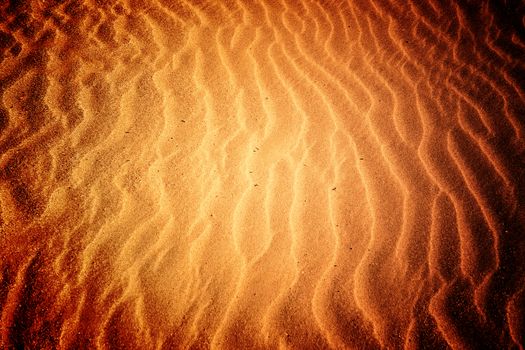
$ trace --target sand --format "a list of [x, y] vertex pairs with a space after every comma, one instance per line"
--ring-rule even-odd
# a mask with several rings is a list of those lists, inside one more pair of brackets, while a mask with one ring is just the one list
[[419, 1], [207, 0], [5, 1], [0, 6], [0, 349], [34, 349], [524, 349], [525, 321], [525, 138], [525, 60], [524, 3], [516, 2]]

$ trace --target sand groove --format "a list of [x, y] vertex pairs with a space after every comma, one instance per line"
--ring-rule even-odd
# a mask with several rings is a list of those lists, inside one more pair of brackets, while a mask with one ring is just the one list
[[525, 4], [518, 1], [369, 1], [121, 0], [6, 2], [0, 6], [0, 347], [8, 349], [209, 349], [403, 349], [523, 349], [525, 329], [524, 310], [525, 149], [523, 117], [525, 113]]

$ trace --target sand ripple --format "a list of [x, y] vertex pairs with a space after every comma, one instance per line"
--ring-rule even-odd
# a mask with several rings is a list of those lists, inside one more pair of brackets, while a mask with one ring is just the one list
[[523, 260], [525, 253], [525, 121], [525, 5], [517, 1], [415, 1], [207, 0], [9, 1], [0, 6], [0, 347], [8, 349], [277, 349], [401, 349], [524, 349], [525, 274]]

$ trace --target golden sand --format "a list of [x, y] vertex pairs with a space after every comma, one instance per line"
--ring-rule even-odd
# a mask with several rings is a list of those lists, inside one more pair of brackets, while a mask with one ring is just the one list
[[525, 323], [525, 151], [524, 128], [525, 104], [525, 5], [520, 1], [280, 0], [117, 0], [11, 1], [0, 4], [0, 349], [10, 349], [524, 349]]

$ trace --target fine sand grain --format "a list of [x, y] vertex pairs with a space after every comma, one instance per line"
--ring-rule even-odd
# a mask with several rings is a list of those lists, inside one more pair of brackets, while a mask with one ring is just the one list
[[524, 349], [525, 339], [525, 4], [519, 1], [391, 0], [78, 0], [3, 1], [0, 8], [0, 349]]

